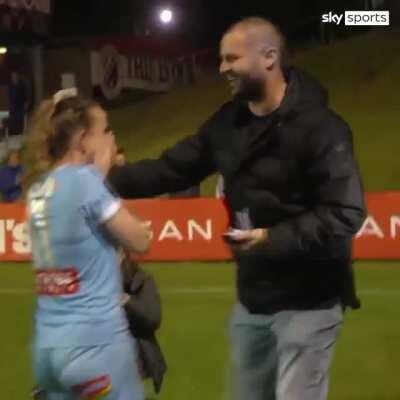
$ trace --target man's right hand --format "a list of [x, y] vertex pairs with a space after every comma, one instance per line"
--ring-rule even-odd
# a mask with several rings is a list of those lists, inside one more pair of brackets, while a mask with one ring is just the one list
[[112, 166], [114, 162], [115, 156], [117, 152], [117, 147], [115, 141], [115, 137], [113, 133], [109, 133], [104, 135], [99, 141], [98, 144], [97, 149], [94, 155], [94, 165], [99, 168], [102, 172], [104, 176], [107, 176], [109, 171]]

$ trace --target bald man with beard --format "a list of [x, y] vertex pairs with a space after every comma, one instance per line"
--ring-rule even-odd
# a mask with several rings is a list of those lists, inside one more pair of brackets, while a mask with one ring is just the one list
[[354, 154], [351, 128], [329, 107], [327, 93], [313, 77], [288, 63], [284, 37], [277, 27], [262, 18], [254, 17], [237, 22], [223, 36], [220, 49], [221, 57], [220, 73], [228, 81], [233, 98], [207, 120], [195, 135], [185, 138], [156, 159], [142, 160], [114, 170], [110, 181], [121, 196], [129, 198], [154, 196], [162, 193], [178, 191], [198, 184], [209, 175], [218, 172], [223, 176], [224, 194], [229, 205], [234, 228], [224, 236], [232, 249], [237, 267], [238, 302], [234, 310], [231, 327], [233, 361], [238, 374], [236, 396], [240, 400], [323, 400], [327, 398], [329, 371], [337, 338], [343, 322], [343, 313], [346, 308], [359, 308], [359, 303], [355, 291], [351, 256], [352, 238], [361, 226], [366, 214], [362, 184]]

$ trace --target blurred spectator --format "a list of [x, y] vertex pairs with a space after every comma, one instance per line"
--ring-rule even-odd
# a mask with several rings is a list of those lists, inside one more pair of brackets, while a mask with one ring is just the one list
[[0, 192], [2, 196], [2, 202], [12, 202], [17, 201], [21, 198], [22, 192], [22, 186], [21, 181], [24, 173], [24, 169], [21, 165], [20, 160], [20, 155], [19, 151], [11, 151], [8, 155], [6, 163], [0, 170]]
[[26, 83], [22, 79], [19, 72], [13, 71], [11, 74], [11, 79], [8, 88], [9, 112], [9, 127], [8, 125], [10, 135], [18, 135], [23, 133], [25, 125], [25, 116], [27, 111], [29, 107], [29, 103], [28, 88]]

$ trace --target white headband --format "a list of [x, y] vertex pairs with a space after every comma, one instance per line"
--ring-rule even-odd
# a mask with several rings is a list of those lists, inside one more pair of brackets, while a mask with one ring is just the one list
[[53, 95], [53, 101], [56, 106], [60, 101], [73, 97], [74, 97], [78, 95], [78, 91], [77, 88], [73, 87], [73, 88], [64, 89], [59, 91]]

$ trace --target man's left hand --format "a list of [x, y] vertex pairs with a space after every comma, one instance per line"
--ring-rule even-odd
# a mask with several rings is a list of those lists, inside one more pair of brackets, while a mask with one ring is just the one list
[[225, 238], [229, 237], [228, 241], [231, 247], [234, 252], [249, 252], [254, 251], [268, 242], [268, 229], [257, 228], [259, 229], [246, 230], [234, 231], [234, 234], [227, 236]]

